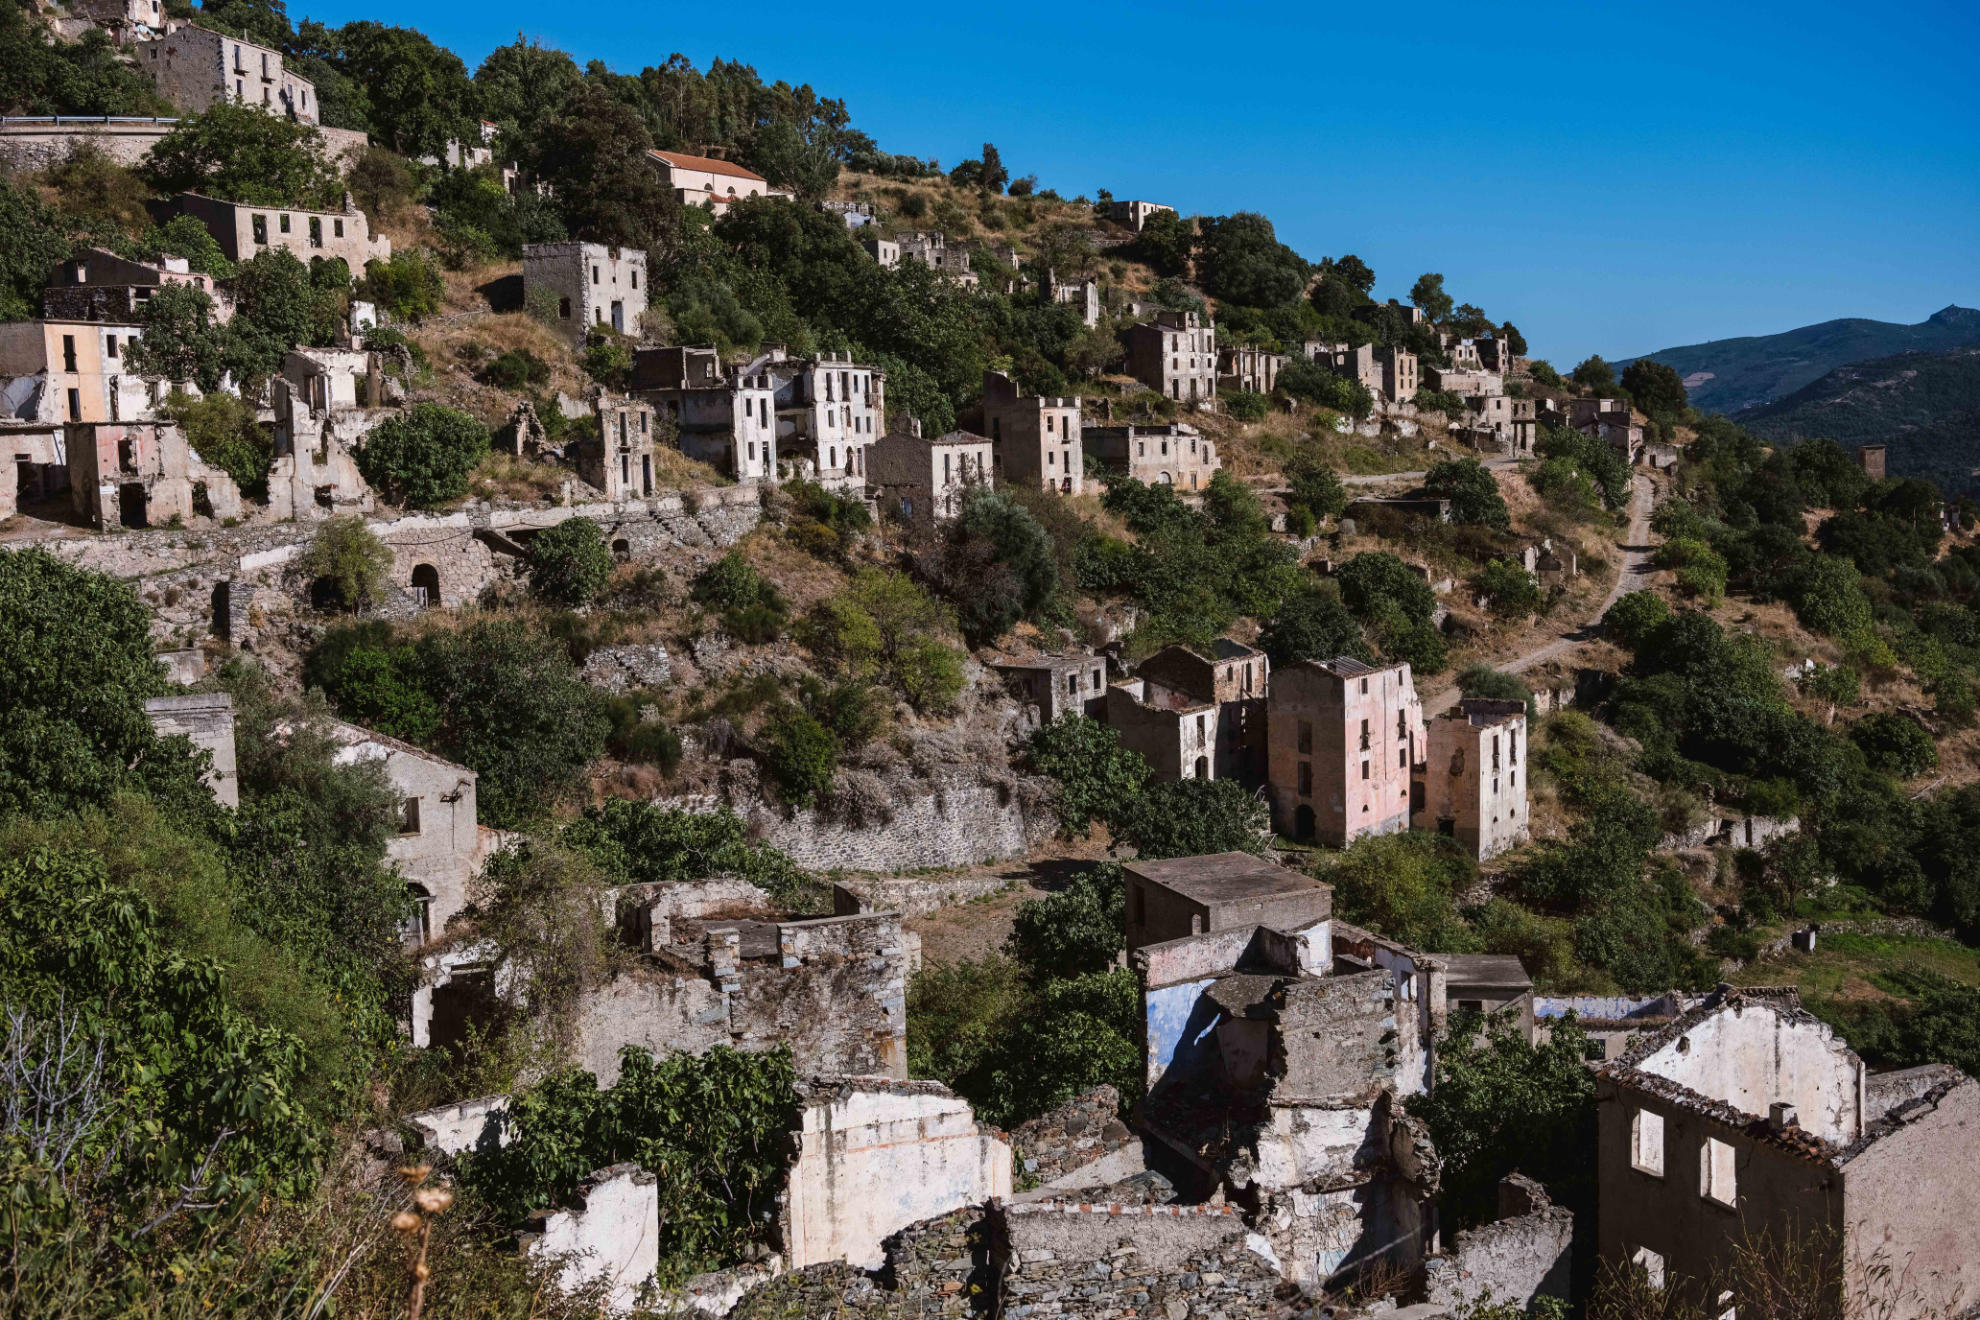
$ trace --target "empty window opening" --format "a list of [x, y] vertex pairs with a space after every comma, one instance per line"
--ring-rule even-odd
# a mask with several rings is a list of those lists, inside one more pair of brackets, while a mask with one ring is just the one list
[[1708, 1137], [1700, 1148], [1700, 1196], [1724, 1206], [1731, 1207], [1736, 1203], [1737, 1195], [1736, 1187], [1735, 1148], [1727, 1143]]
[[1664, 1120], [1662, 1115], [1638, 1108], [1632, 1120], [1631, 1139], [1631, 1164], [1634, 1169], [1660, 1178], [1665, 1172], [1664, 1147]]
[[399, 812], [399, 834], [404, 835], [417, 835], [421, 833], [420, 800], [417, 796], [401, 800]]

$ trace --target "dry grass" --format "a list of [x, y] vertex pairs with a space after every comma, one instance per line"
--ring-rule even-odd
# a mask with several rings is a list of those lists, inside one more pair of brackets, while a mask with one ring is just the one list
[[573, 479], [573, 473], [568, 469], [550, 463], [497, 451], [488, 454], [470, 476], [471, 496], [478, 499], [526, 502], [556, 502], [565, 483]]

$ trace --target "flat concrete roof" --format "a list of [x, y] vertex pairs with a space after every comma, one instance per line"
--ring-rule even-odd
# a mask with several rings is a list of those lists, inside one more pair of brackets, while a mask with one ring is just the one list
[[1483, 987], [1523, 991], [1531, 989], [1532, 981], [1517, 956], [1486, 954], [1439, 954], [1438, 959], [1446, 964], [1446, 983], [1448, 992], [1453, 993], [1460, 987], [1476, 988]]
[[1330, 885], [1248, 853], [1235, 851], [1200, 856], [1128, 863], [1124, 869], [1140, 877], [1207, 906], [1317, 890], [1332, 893]]

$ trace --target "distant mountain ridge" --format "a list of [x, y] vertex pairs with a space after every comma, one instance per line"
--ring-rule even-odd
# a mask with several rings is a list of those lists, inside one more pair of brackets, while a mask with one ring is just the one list
[[1948, 493], [1980, 493], [1980, 399], [1980, 346], [1940, 352], [1912, 352], [1841, 366], [1777, 402], [1736, 414], [1734, 419], [1765, 439], [1783, 442], [1826, 436], [1853, 450], [1859, 444], [1885, 444], [1889, 475], [1932, 478]]
[[[1857, 318], [1838, 319], [1770, 335], [1735, 338], [1660, 350], [1640, 356], [1672, 366], [1685, 380], [1692, 404], [1705, 411], [1732, 414], [1781, 401], [1841, 366], [1913, 352], [1935, 352], [1980, 345], [1980, 310], [1949, 305], [1919, 324], [1908, 325]], [[1621, 359], [1619, 367], [1634, 359]]]

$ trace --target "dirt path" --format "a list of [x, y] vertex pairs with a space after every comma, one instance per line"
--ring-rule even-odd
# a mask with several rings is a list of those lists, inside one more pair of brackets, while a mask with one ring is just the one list
[[[1405, 481], [1421, 481], [1428, 473], [1420, 471], [1345, 476], [1341, 479], [1344, 486], [1352, 487], [1374, 485], [1390, 482]], [[1515, 467], [1520, 460], [1512, 458], [1485, 459], [1484, 466], [1494, 469]]]
[[[1561, 633], [1557, 638], [1536, 649], [1493, 665], [1499, 671], [1515, 675], [1564, 654], [1577, 645], [1598, 638], [1601, 619], [1622, 595], [1644, 587], [1651, 571], [1650, 517], [1653, 505], [1654, 485], [1645, 473], [1634, 475], [1629, 524], [1622, 545], [1625, 557], [1615, 585], [1590, 619]], [[1460, 694], [1455, 685], [1423, 700], [1426, 720], [1455, 704]]]

